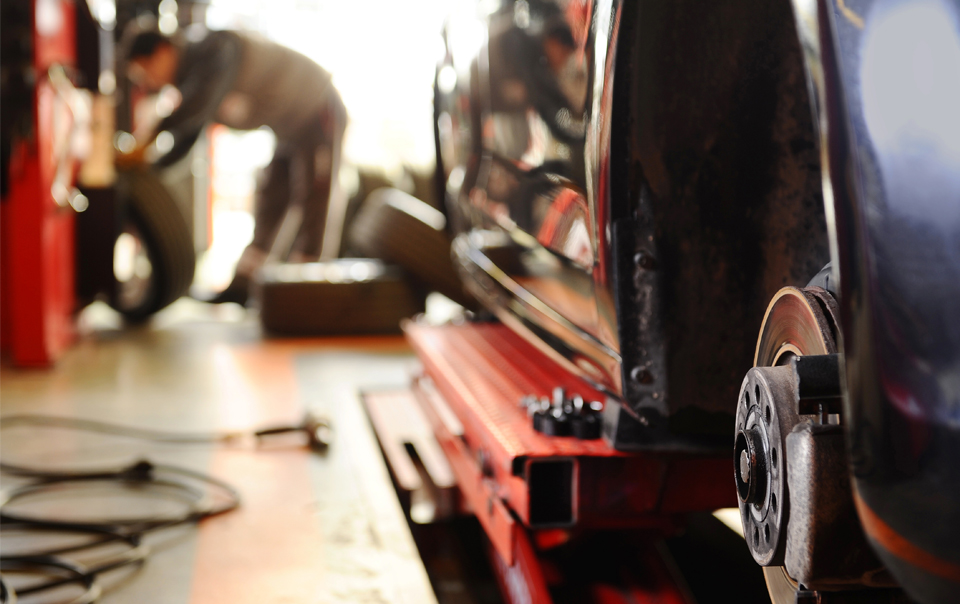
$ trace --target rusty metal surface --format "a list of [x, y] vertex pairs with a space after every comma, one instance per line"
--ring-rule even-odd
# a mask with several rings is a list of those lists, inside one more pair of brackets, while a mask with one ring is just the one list
[[656, 243], [656, 226], [653, 220], [650, 195], [640, 195], [638, 201], [637, 218], [619, 220], [613, 225], [613, 245], [619, 252], [614, 258], [615, 285], [621, 347], [623, 398], [629, 403], [628, 407], [649, 424], [670, 415], [667, 382], [666, 349], [664, 337], [663, 279]]
[[796, 426], [786, 440], [791, 512], [787, 533], [785, 567], [789, 575], [809, 589], [826, 589], [859, 585], [894, 586], [893, 581], [869, 547], [858, 520], [852, 497], [851, 482], [846, 470], [845, 444], [842, 426], [806, 423]]
[[[662, 308], [666, 374], [670, 432], [707, 435], [727, 424], [720, 414], [732, 416], [740, 377], [749, 369], [761, 317], [768, 301], [781, 286], [805, 284], [829, 259], [821, 193], [819, 162], [802, 58], [788, 2], [748, 1], [732, 3], [705, 3], [688, 0], [624, 4], [617, 61], [617, 87], [613, 104], [614, 128], [626, 135], [612, 139], [611, 184], [613, 221], [630, 220], [647, 205], [654, 225]], [[628, 401], [640, 413], [650, 405], [641, 398]], [[695, 368], [697, 379], [690, 379], [691, 368]]]

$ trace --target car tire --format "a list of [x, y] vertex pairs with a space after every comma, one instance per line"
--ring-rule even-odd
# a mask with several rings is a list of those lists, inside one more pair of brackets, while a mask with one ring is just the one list
[[142, 295], [124, 296], [124, 289], [129, 284], [119, 280], [110, 304], [128, 320], [135, 322], [143, 321], [187, 293], [193, 280], [196, 263], [196, 257], [190, 229], [177, 203], [152, 170], [137, 169], [119, 173], [118, 190], [123, 199], [120, 233], [131, 235], [143, 249], [150, 264], [149, 276], [143, 277], [147, 282], [142, 285]]
[[371, 193], [358, 213], [349, 234], [351, 245], [365, 255], [398, 265], [429, 289], [437, 291], [467, 308], [475, 308], [476, 302], [465, 292], [450, 255], [450, 239], [445, 229], [445, 218], [440, 211], [400, 190], [389, 188], [381, 188]]

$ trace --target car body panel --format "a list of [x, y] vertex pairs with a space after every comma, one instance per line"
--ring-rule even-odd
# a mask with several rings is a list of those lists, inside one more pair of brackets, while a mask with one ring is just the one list
[[960, 148], [960, 3], [947, 1], [863, 0], [795, 2], [810, 75], [818, 92], [833, 263], [840, 289], [846, 383], [845, 420], [857, 506], [865, 532], [884, 562], [914, 599], [923, 602], [954, 602], [960, 585], [960, 389]]

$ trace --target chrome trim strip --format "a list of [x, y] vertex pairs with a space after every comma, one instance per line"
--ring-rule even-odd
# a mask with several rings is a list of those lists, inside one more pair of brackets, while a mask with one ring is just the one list
[[470, 235], [464, 234], [455, 238], [452, 249], [458, 267], [464, 274], [464, 281], [468, 289], [505, 324], [561, 365], [593, 386], [614, 397], [620, 398], [622, 390], [619, 354], [550, 308], [499, 268], [479, 249], [470, 242]]

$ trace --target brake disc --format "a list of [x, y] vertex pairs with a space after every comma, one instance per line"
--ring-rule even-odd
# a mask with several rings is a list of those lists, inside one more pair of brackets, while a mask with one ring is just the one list
[[832, 295], [818, 287], [799, 288], [785, 287], [778, 292], [771, 301], [765, 314], [757, 344], [754, 361], [754, 367], [787, 365], [791, 356], [830, 354], [838, 352], [836, 342], [838, 306]]
[[[745, 534], [753, 556], [762, 564], [770, 598], [774, 604], [794, 604], [799, 586], [781, 565], [786, 538], [786, 521], [789, 509], [786, 472], [787, 461], [783, 456], [786, 450], [786, 437], [800, 419], [793, 407], [792, 397], [786, 395], [787, 383], [774, 380], [755, 384], [748, 376], [741, 390], [737, 414], [737, 433], [761, 434], [763, 442], [741, 443], [742, 438], [738, 435], [737, 449], [744, 458], [756, 447], [764, 447], [767, 453], [764, 480], [747, 486], [737, 473], [738, 487], [741, 491], [741, 517]], [[832, 295], [818, 287], [799, 288], [787, 287], [778, 291], [768, 306], [761, 328], [754, 359], [754, 367], [787, 367], [794, 356], [833, 354], [837, 352], [836, 340], [838, 307]], [[743, 458], [738, 472], [745, 472], [750, 462]], [[749, 501], [745, 501], [749, 487]]]

